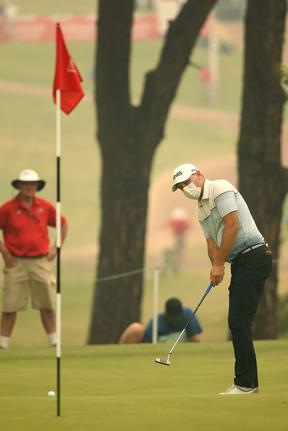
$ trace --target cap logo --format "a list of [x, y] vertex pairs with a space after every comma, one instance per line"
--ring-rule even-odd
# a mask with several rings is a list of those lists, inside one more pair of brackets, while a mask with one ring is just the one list
[[180, 171], [177, 172], [177, 173], [173, 175], [173, 180], [174, 180], [181, 175], [182, 175], [184, 174]]

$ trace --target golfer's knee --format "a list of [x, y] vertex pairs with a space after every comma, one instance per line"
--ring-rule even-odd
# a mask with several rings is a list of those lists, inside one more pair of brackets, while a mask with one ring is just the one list
[[229, 316], [228, 321], [228, 325], [230, 330], [232, 334], [238, 335], [245, 334], [249, 333], [251, 330], [251, 320], [248, 318]]
[[133, 322], [125, 329], [120, 338], [119, 341], [120, 344], [124, 344], [129, 343], [129, 344], [142, 342], [144, 337], [144, 327], [141, 323], [135, 322]]
[[232, 333], [235, 331], [239, 331], [241, 329], [241, 325], [242, 325], [241, 319], [238, 318], [233, 316], [229, 316], [228, 319], [228, 324], [229, 328]]

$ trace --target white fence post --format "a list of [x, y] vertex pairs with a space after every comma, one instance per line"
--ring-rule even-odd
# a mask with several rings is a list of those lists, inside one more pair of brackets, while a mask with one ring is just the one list
[[159, 299], [159, 275], [160, 269], [161, 268], [157, 267], [154, 269], [153, 286], [153, 321], [152, 338], [152, 342], [153, 344], [157, 344], [158, 324], [158, 309], [159, 303], [158, 305]]

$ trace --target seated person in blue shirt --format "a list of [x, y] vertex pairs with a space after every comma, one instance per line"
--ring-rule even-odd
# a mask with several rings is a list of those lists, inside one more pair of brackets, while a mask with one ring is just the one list
[[[177, 298], [169, 298], [165, 304], [165, 312], [158, 314], [158, 329], [157, 342], [173, 342], [179, 336], [193, 312], [190, 308], [183, 307], [181, 301]], [[139, 342], [151, 343], [152, 341], [153, 319], [151, 319], [145, 328], [141, 323], [135, 322], [130, 324], [123, 333], [120, 338], [119, 343], [141, 343]], [[182, 342], [199, 342], [201, 338], [202, 329], [196, 315], [189, 324], [186, 329], [180, 340]]]

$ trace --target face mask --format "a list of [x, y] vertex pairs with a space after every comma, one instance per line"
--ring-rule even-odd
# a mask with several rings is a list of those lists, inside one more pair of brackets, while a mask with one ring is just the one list
[[196, 186], [193, 182], [189, 182], [191, 183], [189, 184], [183, 188], [183, 192], [186, 197], [190, 199], [198, 200], [201, 194], [201, 187]]

